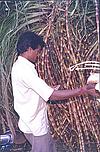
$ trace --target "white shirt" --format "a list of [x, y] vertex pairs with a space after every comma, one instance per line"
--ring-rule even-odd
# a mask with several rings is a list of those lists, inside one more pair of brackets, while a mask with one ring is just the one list
[[54, 89], [50, 87], [40, 78], [39, 78], [36, 70], [34, 64], [33, 64], [29, 61], [23, 57], [19, 56], [12, 68], [12, 74], [11, 72], [12, 82], [13, 91], [14, 101], [14, 108], [17, 113], [18, 113], [19, 117], [19, 129], [25, 133], [33, 133], [33, 135], [38, 136], [46, 134], [48, 131], [48, 125], [47, 110], [47, 106], [45, 101], [48, 101], [49, 97], [50, 97], [54, 90]]

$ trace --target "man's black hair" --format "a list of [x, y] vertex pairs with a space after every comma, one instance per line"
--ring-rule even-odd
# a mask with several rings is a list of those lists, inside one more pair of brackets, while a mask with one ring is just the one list
[[42, 37], [33, 32], [29, 31], [25, 31], [27, 32], [22, 33], [19, 38], [18, 40], [16, 49], [18, 54], [19, 55], [24, 52], [27, 51], [27, 50], [30, 46], [33, 50], [37, 48], [38, 48], [38, 45], [39, 47], [40, 45], [42, 50], [45, 45], [45, 42], [44, 42]]

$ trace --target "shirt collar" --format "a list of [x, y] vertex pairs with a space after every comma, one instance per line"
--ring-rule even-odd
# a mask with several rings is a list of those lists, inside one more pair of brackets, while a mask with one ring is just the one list
[[35, 69], [35, 67], [34, 63], [31, 62], [27, 59], [21, 56], [18, 56], [18, 61], [22, 61], [30, 66], [34, 67]]

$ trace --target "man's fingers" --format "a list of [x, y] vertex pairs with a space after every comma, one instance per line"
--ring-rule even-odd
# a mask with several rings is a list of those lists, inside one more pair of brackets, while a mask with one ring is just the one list
[[88, 85], [87, 83], [87, 88], [88, 90], [93, 89], [95, 89], [96, 83], [89, 83]]

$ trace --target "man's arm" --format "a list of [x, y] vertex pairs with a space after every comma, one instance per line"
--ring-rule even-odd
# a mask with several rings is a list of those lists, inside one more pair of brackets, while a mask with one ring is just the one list
[[79, 96], [84, 94], [88, 94], [92, 91], [90, 90], [94, 90], [95, 88], [95, 84], [89, 84], [83, 87], [70, 90], [54, 90], [52, 94], [49, 99], [50, 100], [63, 100], [73, 97]]

